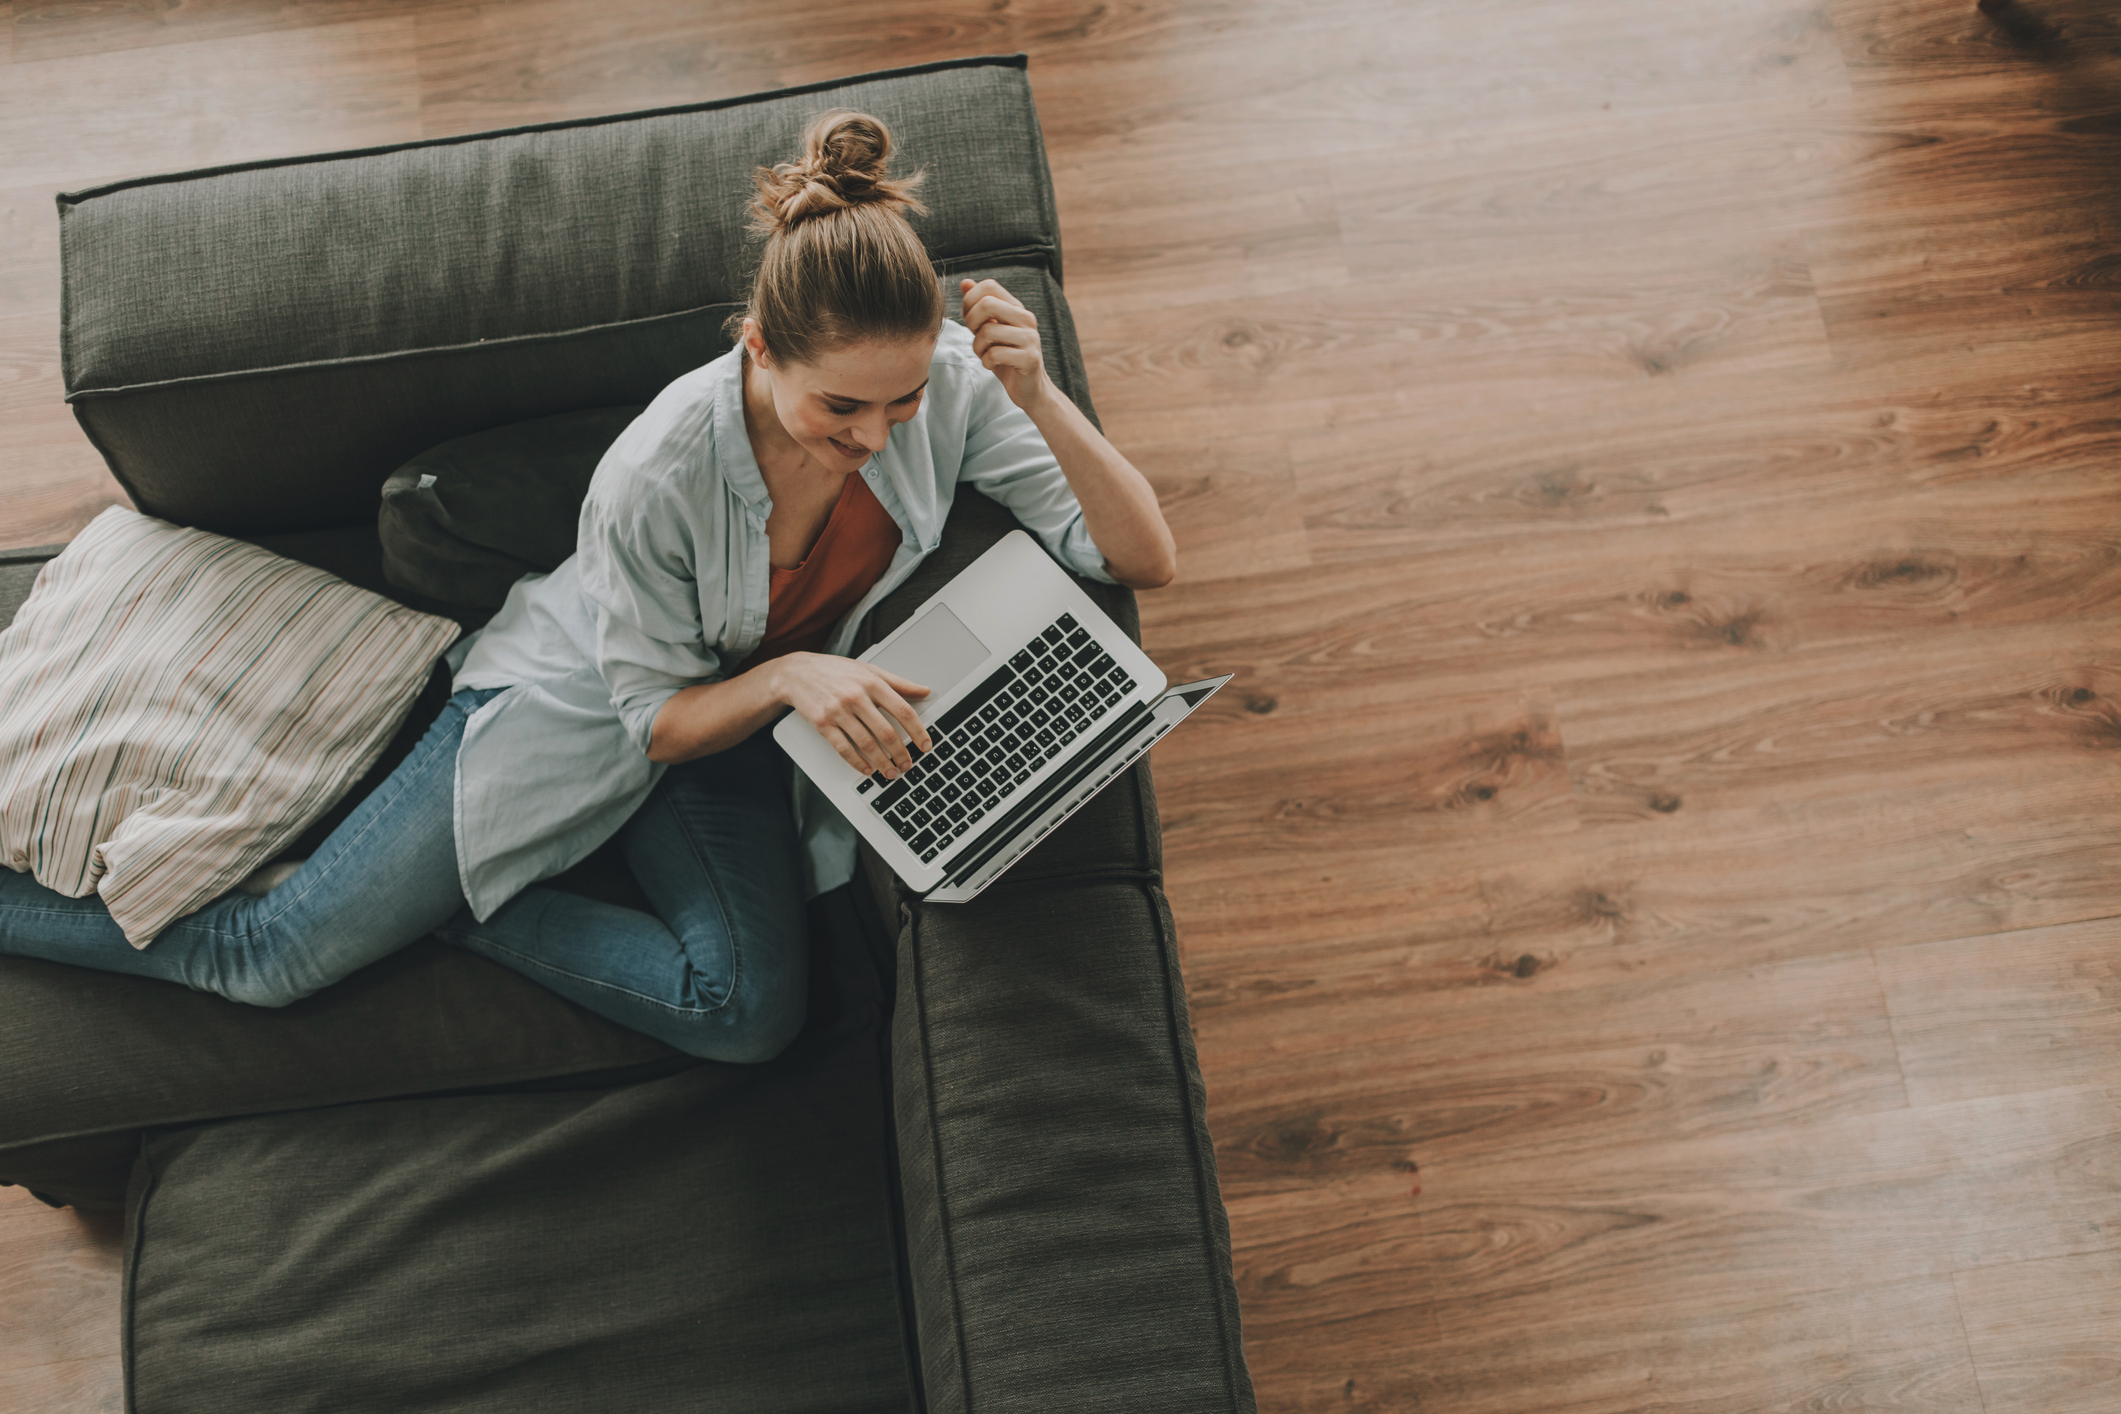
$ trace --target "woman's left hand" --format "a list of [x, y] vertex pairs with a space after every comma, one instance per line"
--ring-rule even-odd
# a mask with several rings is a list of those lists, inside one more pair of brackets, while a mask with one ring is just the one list
[[974, 351], [988, 369], [998, 377], [1012, 401], [1027, 413], [1049, 390], [1035, 315], [1005, 290], [997, 281], [961, 279], [963, 322], [974, 335]]

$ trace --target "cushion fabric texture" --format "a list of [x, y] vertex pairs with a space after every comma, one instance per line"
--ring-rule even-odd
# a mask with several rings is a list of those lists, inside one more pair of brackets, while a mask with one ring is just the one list
[[[509, 969], [428, 939], [284, 1010], [249, 1007], [152, 979], [117, 976], [31, 959], [0, 956], [0, 960], [0, 1182], [26, 1185], [49, 1202], [117, 1210], [145, 1127], [476, 1086], [521, 1087], [660, 1072], [693, 1062], [679, 1051], [588, 1012]], [[390, 744], [360, 783], [281, 853], [303, 859], [407, 755], [447, 699], [451, 674], [440, 663]], [[386, 590], [374, 526], [263, 537], [275, 551], [373, 589]], [[650, 908], [614, 841], [550, 884], [623, 906]], [[27, 595], [39, 569], [63, 546], [0, 556], [0, 629]]]
[[[685, 1061], [673, 1048], [585, 1011], [518, 973], [429, 938], [284, 1009], [255, 1008], [158, 980], [108, 974], [36, 959], [0, 959], [0, 1180], [103, 1206], [119, 1199], [140, 1130], [264, 1112], [295, 1111], [378, 1098]], [[122, 1163], [91, 1142], [117, 1143]]]
[[611, 1088], [407, 1099], [259, 1116], [153, 1134], [145, 1143], [131, 1193], [124, 1318], [129, 1407], [171, 1414], [256, 1410], [342, 1414], [574, 1414], [578, 1411], [864, 1414], [919, 1408], [894, 1227], [883, 1024], [887, 965], [849, 887], [812, 901], [812, 1011], [801, 1040], [771, 1063], [752, 1067], [699, 1062], [660, 1078]]
[[1229, 1229], [1219, 1195], [1168, 905], [1154, 880], [1121, 874], [1014, 883], [1006, 876], [967, 904], [910, 907], [899, 937], [898, 1000], [894, 1020], [896, 1128], [925, 1387], [932, 1414], [1015, 1408], [1060, 1414], [1145, 1410], [1190, 1414], [1253, 1409], [1231, 1269]]
[[45, 568], [0, 643], [0, 862], [71, 898], [99, 893], [135, 948], [147, 946], [163, 927], [232, 888], [338, 801], [382, 751], [458, 628], [263, 549], [111, 507]]
[[385, 573], [393, 585], [457, 605], [498, 610], [515, 581], [531, 572], [549, 572], [574, 553], [580, 507], [602, 455], [643, 408], [629, 405], [548, 416], [506, 425], [445, 442], [414, 457], [384, 482], [378, 525]]
[[965, 262], [1043, 272], [1057, 302], [1060, 254], [1051, 183], [1021, 55], [955, 61], [681, 108], [134, 180], [61, 196], [62, 367], [75, 413], [141, 511], [229, 533], [326, 527], [373, 517], [379, 474], [440, 441], [558, 411], [648, 402], [665, 384], [728, 348], [721, 322], [745, 299], [756, 248], [738, 215], [750, 197], [752, 168], [795, 155], [807, 119], [832, 106], [870, 110], [892, 126], [898, 170], [930, 169], [931, 216], [913, 219], [941, 271]]

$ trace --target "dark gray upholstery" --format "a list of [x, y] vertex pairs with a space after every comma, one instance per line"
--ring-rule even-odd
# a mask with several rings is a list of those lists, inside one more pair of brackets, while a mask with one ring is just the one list
[[607, 449], [643, 409], [637, 405], [544, 416], [456, 438], [420, 452], [383, 483], [378, 522], [385, 574], [393, 585], [454, 604], [498, 610], [515, 582], [530, 572], [549, 573], [575, 552], [580, 509], [595, 471]]
[[903, 1320], [890, 1188], [880, 973], [849, 889], [813, 905], [813, 1014], [798, 1045], [765, 1067], [697, 1063], [662, 1078], [616, 1087], [391, 1100], [190, 1126], [150, 1136], [134, 1175], [129, 1217], [126, 1342], [132, 1407], [145, 1411], [272, 1411], [276, 1414], [442, 1414], [723, 1409], [754, 1414], [860, 1414], [917, 1408]]
[[[760, 1068], [691, 1061], [480, 959], [425, 941], [283, 1012], [256, 1011], [157, 982], [0, 957], [0, 1178], [84, 1204], [130, 1197], [126, 1340], [131, 1407], [166, 1414], [269, 1410], [663, 1410], [1250, 1411], [1229, 1255], [1161, 868], [1153, 784], [1140, 762], [969, 906], [912, 900], [866, 851], [861, 879], [812, 903], [812, 1014], [791, 1052]], [[420, 449], [483, 428], [582, 408], [639, 402], [725, 347], [720, 323], [745, 274], [734, 221], [752, 164], [785, 156], [810, 112], [845, 104], [885, 115], [912, 163], [933, 167], [927, 234], [943, 280], [994, 274], [1039, 315], [1053, 378], [1088, 410], [1037, 124], [1020, 58], [956, 63], [679, 110], [129, 182], [62, 198], [66, 380], [77, 413], [143, 511], [237, 534], [434, 612], [384, 580], [374, 518], [383, 478]], [[1015, 524], [1003, 509], [969, 490], [958, 495], [938, 551], [862, 625], [858, 653]], [[556, 882], [618, 903], [643, 902], [616, 851], [604, 850]], [[1138, 639], [1131, 591], [1078, 581]], [[392, 751], [406, 749], [447, 691], [439, 674]], [[0, 561], [0, 609], [28, 586], [36, 565]]]
[[753, 257], [739, 220], [754, 165], [792, 154], [808, 117], [833, 105], [866, 108], [890, 123], [905, 170], [929, 167], [931, 216], [916, 223], [946, 273], [966, 263], [1044, 271], [1058, 306], [1059, 245], [1049, 177], [1021, 58], [973, 61], [688, 108], [125, 182], [60, 197], [65, 383], [79, 420], [142, 512], [228, 533], [330, 526], [372, 517], [378, 474], [451, 437], [555, 412], [647, 401], [668, 382], [728, 347], [721, 323], [743, 298]]
[[1222, 1410], [1250, 1407], [1228, 1245], [1168, 906], [1153, 879], [1093, 875], [995, 886], [967, 905], [909, 908], [900, 934], [894, 1044], [897, 1128], [909, 1252], [930, 1410], [1036, 1409], [1048, 1414], [1100, 1414], [1115, 1409]]
[[[0, 1074], [0, 1177], [87, 1206], [112, 1206], [122, 1194], [132, 1141], [148, 1126], [625, 1067], [672, 1060], [676, 1051], [588, 1013], [525, 978], [470, 954], [427, 940], [393, 956], [314, 996], [280, 1011], [249, 1007], [152, 979], [113, 976], [33, 959], [0, 957]], [[95, 1156], [124, 1153], [117, 1169], [83, 1167]], [[73, 1142], [114, 1135], [116, 1147]]]
[[11, 621], [16, 611], [28, 596], [44, 561], [50, 558], [60, 547], [48, 546], [0, 553], [0, 628]]
[[[531, 571], [549, 571], [572, 552], [580, 505], [598, 459], [639, 408], [590, 409], [507, 423], [423, 449], [384, 481], [379, 519], [383, 577], [370, 586], [470, 622], [500, 607], [516, 577]], [[1050, 377], [1095, 421], [1069, 311], [1057, 285], [1042, 267], [993, 266], [973, 261], [939, 277], [950, 318], [960, 315], [959, 279], [996, 279], [1032, 311], [1048, 337], [1041, 342]], [[322, 545], [336, 536], [314, 533], [290, 543]], [[421, 472], [433, 475], [436, 483], [423, 489]], [[299, 549], [282, 550], [304, 559]]]

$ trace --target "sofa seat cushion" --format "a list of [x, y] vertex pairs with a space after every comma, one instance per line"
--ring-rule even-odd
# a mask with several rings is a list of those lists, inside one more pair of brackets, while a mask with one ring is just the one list
[[882, 1049], [882, 987], [872, 935], [844, 888], [813, 902], [813, 1011], [802, 1040], [772, 1063], [753, 1067], [699, 1063], [671, 1076], [608, 1089], [420, 1098], [260, 1116], [160, 1133], [147, 1140], [131, 1191], [124, 1326], [131, 1407], [168, 1414], [255, 1410], [393, 1414], [606, 1410], [643, 1414], [710, 1409], [860, 1414], [916, 1408], [894, 1233]]
[[71, 898], [98, 893], [135, 947], [146, 947], [164, 926], [228, 891], [338, 801], [378, 757], [459, 628], [257, 547], [112, 507], [44, 568], [35, 590], [0, 637], [0, 862]]

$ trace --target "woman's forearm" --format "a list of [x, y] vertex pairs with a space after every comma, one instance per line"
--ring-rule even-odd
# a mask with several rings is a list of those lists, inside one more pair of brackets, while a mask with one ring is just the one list
[[777, 667], [781, 660], [776, 658], [726, 680], [683, 688], [663, 704], [652, 726], [649, 759], [672, 765], [730, 749], [776, 719], [788, 704], [781, 692]]
[[1082, 507], [1087, 528], [1114, 579], [1135, 589], [1157, 589], [1171, 582], [1176, 573], [1176, 547], [1154, 491], [1143, 475], [1101, 434], [1075, 404], [1048, 381], [1045, 394], [1028, 413], [1054, 455]]

